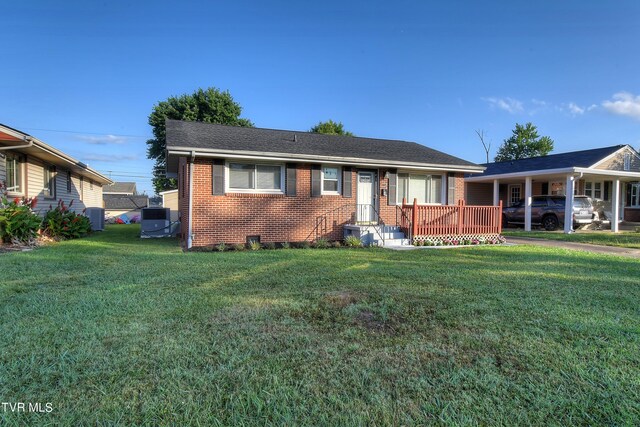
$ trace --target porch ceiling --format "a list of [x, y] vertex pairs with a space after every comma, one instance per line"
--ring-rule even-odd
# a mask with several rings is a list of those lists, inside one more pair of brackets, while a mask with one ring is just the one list
[[573, 175], [578, 179], [590, 179], [595, 181], [612, 180], [619, 180], [622, 182], [640, 181], [640, 172], [604, 170], [587, 168], [572, 168], [568, 169], [541, 171], [519, 172], [511, 174], [491, 175], [485, 176], [483, 175], [464, 178], [466, 182], [491, 183], [496, 179], [501, 183], [523, 183], [527, 177], [531, 177], [533, 181], [545, 181], [562, 180], [566, 179], [567, 175]]

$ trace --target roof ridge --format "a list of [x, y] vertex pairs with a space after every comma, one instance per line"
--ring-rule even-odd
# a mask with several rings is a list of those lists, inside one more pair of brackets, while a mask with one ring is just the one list
[[544, 155], [530, 157], [524, 158], [519, 159], [507, 160], [496, 162], [482, 163], [483, 165], [496, 164], [510, 163], [514, 162], [534, 159], [547, 158], [560, 155], [582, 153], [592, 151], [606, 150], [615, 148], [619, 149], [629, 145], [630, 144], [620, 144], [604, 147], [596, 148], [581, 150], [569, 151]]
[[340, 137], [358, 139], [393, 141], [418, 144], [424, 147], [427, 147], [414, 141], [410, 141], [398, 139], [391, 139], [371, 137], [353, 135], [331, 134], [325, 134], [317, 132], [303, 131], [292, 130], [261, 127], [252, 127], [223, 124], [213, 123], [198, 121], [179, 120], [171, 119], [165, 119], [169, 121], [202, 124], [211, 126], [211, 125], [223, 127], [261, 130], [297, 134], [320, 135], [327, 137]]

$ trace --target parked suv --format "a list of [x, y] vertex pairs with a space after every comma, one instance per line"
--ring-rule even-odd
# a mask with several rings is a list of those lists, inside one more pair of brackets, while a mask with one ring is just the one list
[[[564, 223], [566, 196], [532, 196], [531, 219], [532, 225], [540, 225], [550, 231], [557, 229], [559, 225]], [[574, 196], [573, 211], [573, 228], [583, 224], [590, 224], [593, 220], [594, 213], [593, 206], [590, 199], [586, 196]], [[502, 219], [504, 228], [511, 224], [524, 224], [525, 212], [525, 205], [524, 200], [521, 200], [513, 206], [503, 208]]]

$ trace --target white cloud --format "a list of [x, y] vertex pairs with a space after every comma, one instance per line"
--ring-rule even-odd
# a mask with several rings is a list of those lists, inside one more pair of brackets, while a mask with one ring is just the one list
[[488, 97], [490, 98], [481, 98], [485, 101], [493, 108], [497, 108], [508, 112], [511, 114], [521, 113], [524, 111], [523, 104], [521, 101], [509, 97], [503, 98]]
[[640, 96], [634, 96], [633, 94], [626, 92], [620, 92], [613, 95], [612, 100], [607, 100], [602, 102], [602, 106], [611, 113], [619, 115], [628, 116], [638, 120], [640, 120]]
[[581, 115], [585, 113], [585, 108], [581, 107], [576, 104], [572, 102], [570, 102], [567, 106], [568, 111], [573, 115]]
[[91, 154], [87, 154], [82, 156], [82, 160], [87, 161], [111, 162], [132, 161], [138, 160], [141, 158], [137, 155], [111, 155]]
[[98, 135], [97, 136], [91, 135], [76, 135], [75, 138], [88, 143], [96, 145], [117, 144], [122, 144], [126, 142], [128, 138], [123, 136], [112, 135]]

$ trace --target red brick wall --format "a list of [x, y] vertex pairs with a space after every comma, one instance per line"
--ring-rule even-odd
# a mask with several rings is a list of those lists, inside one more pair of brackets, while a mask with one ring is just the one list
[[[245, 243], [247, 236], [259, 235], [261, 242], [294, 242], [317, 239], [314, 230], [318, 216], [326, 216], [326, 230], [321, 229], [318, 233], [319, 237], [331, 240], [341, 240], [343, 236], [342, 226], [350, 221], [351, 213], [355, 212], [357, 176], [355, 167], [352, 172], [352, 198], [346, 198], [339, 195], [324, 195], [320, 197], [311, 197], [311, 166], [307, 164], [297, 164], [296, 197], [288, 197], [284, 195], [262, 194], [228, 193], [224, 195], [212, 195], [212, 159], [196, 159], [194, 166], [194, 176], [193, 219], [192, 230], [194, 247], [208, 246], [220, 243]], [[186, 161], [182, 158], [179, 164], [179, 207], [181, 211], [183, 240], [186, 240], [188, 221], [188, 175], [183, 172], [183, 168], [188, 168]], [[378, 193], [380, 201], [380, 214], [386, 225], [396, 225], [396, 206], [387, 206], [387, 197], [380, 194], [382, 189], [388, 190], [388, 179], [384, 178], [386, 170], [378, 170]], [[456, 174], [456, 198], [464, 198], [464, 180], [462, 174]], [[332, 210], [335, 214], [326, 214]], [[351, 206], [342, 209], [346, 204]]]

